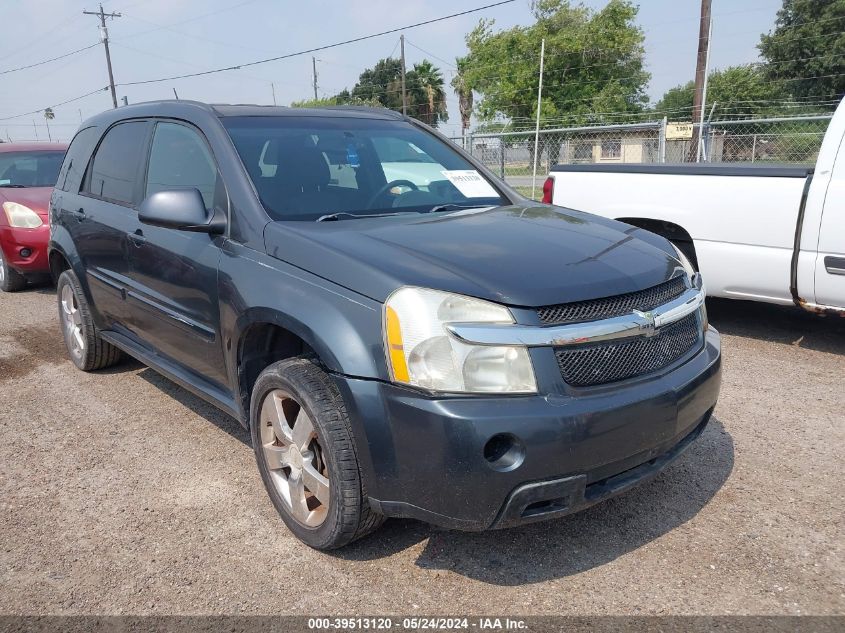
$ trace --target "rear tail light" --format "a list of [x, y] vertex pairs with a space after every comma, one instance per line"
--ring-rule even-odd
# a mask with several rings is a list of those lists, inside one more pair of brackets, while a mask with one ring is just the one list
[[545, 181], [542, 188], [543, 191], [542, 202], [551, 204], [553, 199], [554, 185], [554, 178], [548, 177]]

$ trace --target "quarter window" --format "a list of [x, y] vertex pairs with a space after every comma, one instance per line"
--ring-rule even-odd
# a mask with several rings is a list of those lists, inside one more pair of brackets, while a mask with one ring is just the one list
[[198, 189], [208, 210], [213, 207], [217, 175], [217, 168], [206, 144], [196, 131], [182, 124], [163, 122], [156, 124], [150, 155], [145, 197], [159, 191], [190, 188]]
[[143, 121], [132, 121], [116, 125], [107, 132], [95, 154], [91, 168], [87, 191], [96, 196], [119, 202], [131, 204], [134, 200], [134, 193], [142, 149], [146, 136], [147, 123]]

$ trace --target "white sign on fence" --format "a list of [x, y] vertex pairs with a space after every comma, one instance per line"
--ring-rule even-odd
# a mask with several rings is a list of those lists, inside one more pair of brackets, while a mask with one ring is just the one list
[[667, 123], [666, 128], [666, 140], [688, 140], [692, 138], [693, 134], [693, 123]]

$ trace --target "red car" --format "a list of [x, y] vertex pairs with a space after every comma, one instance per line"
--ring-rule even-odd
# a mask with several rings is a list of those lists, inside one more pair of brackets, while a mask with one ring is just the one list
[[48, 208], [51, 195], [67, 148], [67, 144], [51, 143], [0, 143], [0, 258], [0, 289], [7, 292], [17, 291], [25, 287], [29, 277], [40, 277], [49, 273], [47, 249], [49, 237]]

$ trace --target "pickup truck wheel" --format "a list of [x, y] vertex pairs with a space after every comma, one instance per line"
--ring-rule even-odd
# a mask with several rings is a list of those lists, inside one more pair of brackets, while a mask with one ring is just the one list
[[15, 292], [21, 290], [26, 287], [27, 281], [25, 277], [9, 266], [4, 258], [2, 250], [0, 250], [0, 290], [7, 292]]
[[101, 338], [93, 322], [88, 305], [75, 274], [70, 270], [66, 270], [60, 276], [57, 283], [58, 311], [64, 339], [70, 358], [79, 369], [86, 371], [101, 369], [115, 364], [122, 358], [122, 352]]
[[278, 362], [265, 369], [257, 379], [251, 398], [251, 434], [259, 471], [271, 500], [289, 529], [302, 541], [313, 548], [325, 550], [341, 547], [377, 528], [384, 519], [371, 510], [361, 478], [356, 448], [344, 402], [331, 378], [310, 359], [298, 357]]

